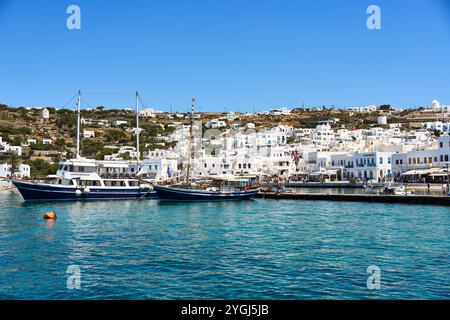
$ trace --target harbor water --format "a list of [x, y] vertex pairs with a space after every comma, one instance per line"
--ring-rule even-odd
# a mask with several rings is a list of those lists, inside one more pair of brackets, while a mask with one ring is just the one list
[[[61, 202], [24, 203], [19, 195], [11, 191], [0, 192], [0, 299], [357, 299], [450, 299], [450, 208], [443, 206], [258, 199], [238, 202], [171, 203], [154, 200], [129, 201]], [[380, 289], [367, 288], [367, 280], [370, 275], [366, 269], [374, 265], [380, 269]], [[79, 288], [69, 287], [68, 280], [73, 274], [73, 270], [79, 270]], [[56, 221], [43, 220], [42, 213], [55, 210], [57, 217]]]

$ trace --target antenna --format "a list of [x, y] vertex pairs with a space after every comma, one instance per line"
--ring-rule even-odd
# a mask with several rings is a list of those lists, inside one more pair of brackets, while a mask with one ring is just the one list
[[187, 164], [186, 183], [190, 182], [189, 181], [190, 174], [191, 170], [191, 164], [192, 148], [193, 128], [194, 117], [195, 107], [195, 96], [193, 96], [192, 101], [191, 108], [190, 123], [189, 138], [188, 155]]
[[137, 158], [137, 173], [139, 172], [139, 168], [140, 152], [139, 133], [139, 94], [137, 90], [135, 94], [136, 96], [136, 140]]
[[77, 110], [77, 136], [76, 157], [77, 159], [80, 158], [80, 121], [81, 103], [81, 92], [82, 91], [78, 90]]

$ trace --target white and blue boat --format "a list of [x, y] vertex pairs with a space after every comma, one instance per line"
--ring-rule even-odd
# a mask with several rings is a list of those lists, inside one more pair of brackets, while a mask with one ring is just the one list
[[61, 161], [56, 175], [50, 175], [41, 180], [33, 181], [29, 181], [10, 179], [22, 196], [25, 201], [79, 200], [106, 200], [129, 199], [146, 199], [157, 198], [157, 195], [150, 183], [137, 177], [137, 164], [133, 164], [123, 161], [99, 161], [80, 158]]
[[35, 181], [29, 181], [10, 179], [20, 193], [25, 201], [85, 200], [107, 200], [130, 199], [148, 199], [157, 198], [157, 195], [149, 181], [137, 178], [140, 172], [139, 151], [139, 96], [136, 91], [136, 119], [137, 125], [136, 129], [137, 149], [138, 156], [136, 161], [99, 161], [80, 157], [80, 123], [81, 93], [79, 90], [78, 95], [77, 144], [77, 150], [75, 159], [64, 160], [60, 162], [56, 174], [47, 176], [43, 179]]

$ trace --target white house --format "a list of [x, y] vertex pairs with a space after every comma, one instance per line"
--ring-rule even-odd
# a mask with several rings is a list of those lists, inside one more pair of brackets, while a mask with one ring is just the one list
[[43, 108], [45, 109], [42, 109], [41, 114], [43, 119], [49, 119], [50, 115], [49, 110], [47, 108]]
[[438, 143], [437, 148], [433, 148], [422, 150], [412, 150], [407, 152], [395, 154], [392, 156], [393, 168], [393, 173], [398, 177], [405, 172], [413, 170], [419, 170], [433, 168], [440, 168], [445, 167], [450, 161], [450, 136], [440, 136], [438, 139]]
[[14, 153], [18, 156], [22, 156], [22, 146], [12, 146], [2, 140], [2, 137], [0, 137], [0, 154], [3, 153]]
[[219, 128], [226, 127], [226, 122], [222, 120], [217, 119], [213, 119], [211, 120], [204, 125], [208, 128]]
[[178, 163], [176, 159], [155, 158], [151, 159], [144, 159], [141, 163], [141, 168], [138, 174], [151, 179], [162, 180], [179, 176], [181, 174], [178, 170]]
[[432, 122], [428, 122], [424, 123], [424, 128], [428, 130], [436, 130], [441, 132], [450, 133], [450, 122], [444, 122], [444, 123], [440, 121], [436, 121]]
[[116, 127], [124, 125], [127, 125], [128, 123], [127, 121], [123, 120], [116, 120], [114, 123], [114, 124]]
[[[17, 171], [14, 174], [15, 177], [17, 177], [21, 178], [30, 177], [30, 166], [25, 164], [20, 164]], [[6, 177], [10, 177], [11, 175], [11, 165], [6, 163], [2, 164], [0, 164], [0, 177], [4, 178]]]
[[158, 114], [163, 112], [158, 110], [157, 110], [153, 108], [147, 108], [139, 112], [140, 115], [146, 117], [155, 117], [157, 113]]
[[95, 131], [91, 130], [84, 130], [83, 133], [83, 137], [86, 138], [94, 138], [95, 136]]

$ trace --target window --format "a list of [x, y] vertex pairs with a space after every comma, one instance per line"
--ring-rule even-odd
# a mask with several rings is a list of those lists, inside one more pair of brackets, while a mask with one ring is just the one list
[[443, 148], [443, 142], [441, 140], [440, 144], [440, 148]]
[[381, 164], [383, 164], [383, 157], [380, 157], [379, 162]]

